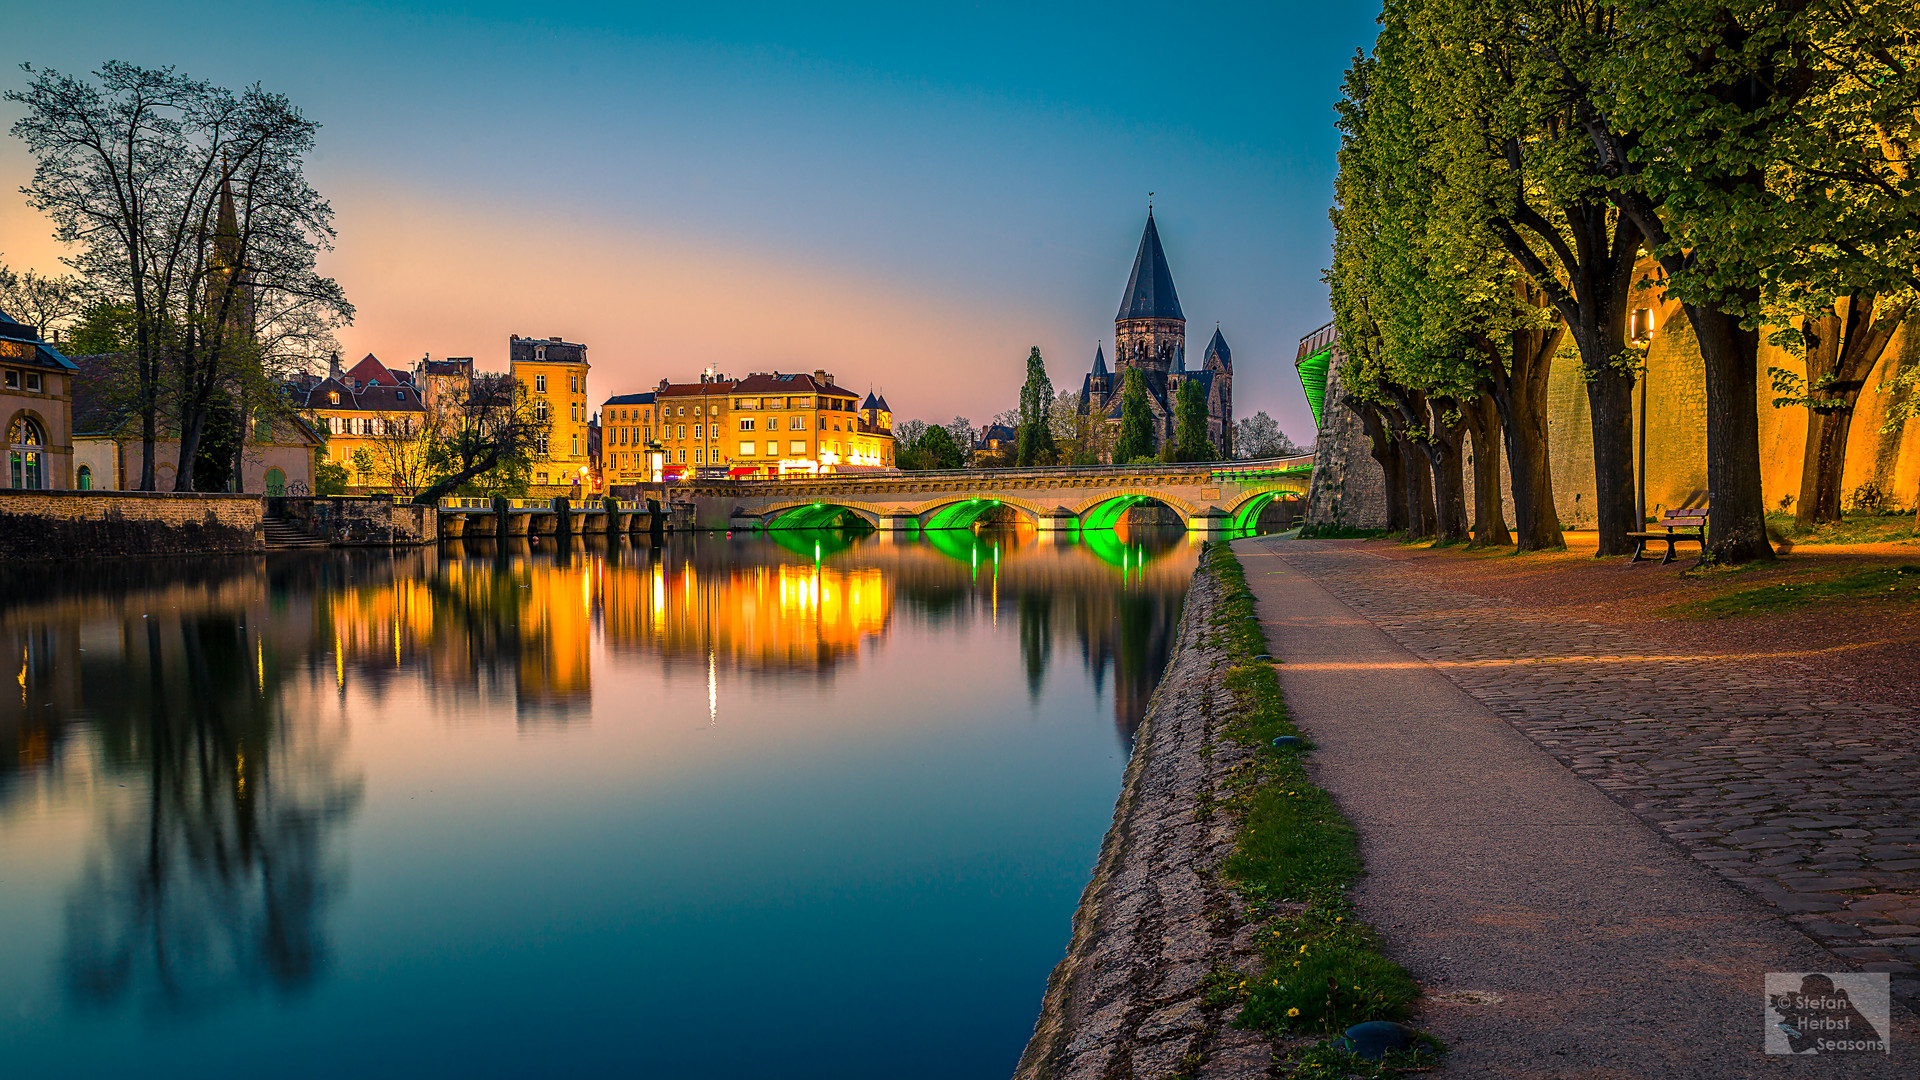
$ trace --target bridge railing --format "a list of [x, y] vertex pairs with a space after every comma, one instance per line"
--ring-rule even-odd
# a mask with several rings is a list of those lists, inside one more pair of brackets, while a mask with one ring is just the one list
[[1109, 477], [1117, 474], [1178, 477], [1204, 474], [1210, 479], [1259, 479], [1311, 470], [1313, 454], [1259, 459], [1171, 464], [1086, 466], [1038, 466], [1015, 468], [974, 468], [796, 476], [726, 480], [695, 480], [696, 484], [724, 483], [740, 487], [843, 484], [851, 481], [896, 483], [905, 480], [981, 480], [1031, 478], [1061, 479]]

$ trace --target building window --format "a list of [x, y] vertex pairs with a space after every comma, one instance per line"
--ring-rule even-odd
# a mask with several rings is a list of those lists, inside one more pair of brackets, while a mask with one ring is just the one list
[[807, 443], [803, 440], [792, 440], [789, 445], [791, 454], [798, 456], [804, 456], [807, 451]]
[[678, 463], [683, 464], [687, 463], [687, 451], [685, 448], [681, 448], [678, 453]]
[[768, 457], [777, 457], [779, 452], [778, 449], [778, 441], [770, 440], [766, 444], [767, 448], [766, 453]]
[[271, 441], [272, 435], [272, 425], [269, 419], [260, 419], [255, 422], [254, 438], [257, 443], [265, 443]]
[[572, 455], [577, 456], [581, 453], [580, 438], [577, 433], [572, 436]]
[[18, 390], [20, 386], [20, 372], [10, 369], [4, 370], [4, 388], [10, 390]]
[[800, 415], [791, 416], [789, 425], [790, 430], [797, 431], [805, 430], [805, 417]]
[[8, 430], [8, 452], [11, 487], [19, 489], [42, 489], [46, 487], [45, 462], [45, 435], [38, 422], [22, 415], [14, 420]]
[[684, 423], [678, 426], [678, 438], [683, 439], [687, 438], [687, 427]]
[[93, 488], [91, 467], [84, 464], [79, 467], [77, 474], [77, 486], [79, 490], [87, 491]]
[[742, 418], [740, 421], [740, 431], [753, 431], [755, 428], [755, 420], [752, 418]]
[[404, 402], [407, 400], [406, 395], [406, 391], [403, 389], [396, 391], [396, 400], [399, 402]]
[[545, 401], [537, 401], [535, 404], [535, 412], [536, 420], [540, 422], [545, 422], [548, 418], [548, 407]]
[[[545, 345], [536, 346], [535, 353], [535, 361], [543, 361], [547, 358], [545, 357], [546, 349]], [[544, 376], [539, 377], [544, 381]], [[540, 388], [544, 391], [544, 385]]]
[[694, 464], [703, 464], [703, 450], [696, 448], [694, 451]]
[[746, 457], [755, 456], [757, 449], [757, 443], [753, 441], [750, 440], [746, 441], [741, 441], [739, 445], [739, 452], [741, 456]]
[[535, 377], [535, 391], [541, 393], [545, 393], [547, 388], [545, 374], [537, 374]]
[[548, 483], [549, 474], [544, 471], [536, 472], [536, 482], [540, 484], [544, 484]]
[[26, 372], [25, 377], [26, 384], [25, 389], [29, 392], [42, 392], [42, 376], [36, 372]]
[[340, 395], [338, 391], [330, 391], [328, 396], [330, 404], [337, 405], [340, 403]]

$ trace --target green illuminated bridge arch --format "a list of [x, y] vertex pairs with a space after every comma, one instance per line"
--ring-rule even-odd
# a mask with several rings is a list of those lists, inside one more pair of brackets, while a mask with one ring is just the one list
[[1311, 476], [1311, 455], [1248, 461], [1173, 465], [881, 472], [770, 480], [702, 480], [664, 485], [667, 500], [693, 504], [696, 527], [703, 529], [795, 529], [843, 526], [899, 530], [968, 529], [983, 519], [1015, 516], [1044, 530], [1111, 528], [1129, 508], [1149, 501], [1170, 508], [1190, 530], [1211, 532], [1250, 528], [1274, 498], [1303, 498]]

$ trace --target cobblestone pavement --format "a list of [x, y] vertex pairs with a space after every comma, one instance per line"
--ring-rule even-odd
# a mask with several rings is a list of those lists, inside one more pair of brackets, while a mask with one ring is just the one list
[[1215, 738], [1234, 701], [1224, 682], [1225, 651], [1203, 637], [1222, 595], [1217, 579], [1205, 572], [1196, 575], [1185, 604], [1175, 652], [1144, 720], [1098, 864], [1076, 914], [1067, 955], [1052, 973], [1037, 1026], [1016, 1073], [1017, 1080], [1145, 1080], [1179, 1076], [1200, 1080], [1252, 1080], [1269, 1076], [1275, 1046], [1265, 1035], [1229, 1028], [1233, 1012], [1204, 1004], [1203, 978], [1216, 965], [1245, 967], [1256, 961], [1255, 926], [1243, 922], [1236, 897], [1215, 878], [1215, 870], [1234, 847], [1232, 822], [1224, 815], [1208, 815], [1203, 800], [1223, 793], [1228, 772], [1249, 754], [1245, 747]]
[[1714, 870], [1749, 891], [1855, 968], [1892, 973], [1895, 992], [1913, 1006], [1920, 993], [1920, 718], [1902, 707], [1823, 699], [1761, 661], [1683, 655], [1621, 628], [1543, 618], [1512, 603], [1440, 586], [1412, 566], [1346, 544], [1304, 542], [1273, 545], [1274, 551], [1582, 776]]

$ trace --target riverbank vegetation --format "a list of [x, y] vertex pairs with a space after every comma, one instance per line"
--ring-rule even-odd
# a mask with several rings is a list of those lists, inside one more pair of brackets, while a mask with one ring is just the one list
[[[1382, 954], [1380, 939], [1356, 915], [1346, 890], [1362, 870], [1355, 832], [1328, 795], [1309, 780], [1304, 761], [1310, 747], [1290, 721], [1254, 606], [1241, 565], [1226, 545], [1214, 545], [1207, 554], [1207, 569], [1217, 577], [1227, 597], [1210, 625], [1229, 658], [1226, 679], [1240, 706], [1224, 728], [1225, 736], [1253, 750], [1253, 757], [1235, 772], [1231, 794], [1213, 808], [1238, 820], [1236, 848], [1221, 872], [1246, 901], [1249, 918], [1260, 924], [1262, 969], [1255, 971], [1216, 970], [1210, 978], [1210, 1003], [1242, 1006], [1235, 1026], [1277, 1033], [1323, 1034], [1329, 1037], [1299, 1052], [1293, 1065], [1316, 1076], [1374, 1075], [1377, 1070], [1431, 1059], [1442, 1047], [1423, 1035], [1413, 1051], [1383, 1064], [1363, 1061], [1339, 1049], [1336, 1036], [1351, 1025], [1370, 1020], [1402, 1020], [1419, 992], [1410, 975]], [[1301, 741], [1275, 747], [1276, 737]]]

